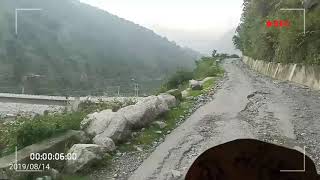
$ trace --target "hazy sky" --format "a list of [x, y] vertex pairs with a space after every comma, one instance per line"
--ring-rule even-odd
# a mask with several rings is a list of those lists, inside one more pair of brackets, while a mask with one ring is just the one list
[[242, 8], [241, 6], [243, 0], [80, 0], [81, 2], [85, 2], [91, 5], [96, 6], [118, 16], [136, 23], [153, 30], [160, 35], [168, 37], [168, 39], [174, 41], [183, 46], [188, 46], [206, 54], [211, 42], [217, 39], [225, 33], [236, 27], [239, 22]]

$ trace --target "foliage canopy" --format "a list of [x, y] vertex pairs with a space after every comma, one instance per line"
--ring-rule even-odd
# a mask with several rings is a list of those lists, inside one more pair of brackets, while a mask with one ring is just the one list
[[[300, 0], [244, 0], [241, 22], [237, 28], [236, 34], [233, 38], [234, 45], [245, 55], [257, 59], [276, 62], [292, 63], [320, 64], [320, 5], [319, 1], [313, 1], [312, 6], [307, 6], [306, 4], [302, 4]], [[289, 28], [267, 28], [265, 23], [269, 20], [271, 21], [278, 20], [289, 20], [290, 24]], [[282, 8], [306, 8], [306, 33], [304, 33], [303, 11], [283, 11]], [[303, 1], [306, 3], [310, 1]]]

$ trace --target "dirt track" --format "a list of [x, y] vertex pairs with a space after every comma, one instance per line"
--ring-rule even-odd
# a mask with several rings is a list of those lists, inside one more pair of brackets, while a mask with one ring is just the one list
[[228, 74], [222, 87], [214, 96], [214, 100], [200, 108], [179, 127], [166, 137], [165, 141], [157, 147], [155, 151], [149, 156], [131, 176], [129, 180], [146, 180], [155, 179], [159, 180], [182, 179], [188, 168], [197, 156], [207, 149], [215, 145], [239, 138], [254, 138], [290, 147], [300, 147], [307, 146], [307, 152], [315, 160], [319, 172], [320, 164], [320, 118], [320, 93], [312, 91], [306, 88], [296, 85], [278, 82], [266, 77], [262, 77], [248, 69], [243, 63], [236, 60], [228, 60], [224, 65], [227, 74]]

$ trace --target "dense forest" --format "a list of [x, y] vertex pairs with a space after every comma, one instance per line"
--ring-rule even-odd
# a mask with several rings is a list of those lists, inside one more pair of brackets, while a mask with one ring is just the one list
[[[0, 92], [21, 93], [24, 88], [24, 93], [35, 94], [64, 95], [82, 95], [107, 93], [111, 95], [117, 92], [119, 85], [121, 94], [133, 92], [134, 83], [138, 83], [142, 93], [149, 93], [156, 89], [166, 77], [175, 72], [179, 68], [192, 68], [195, 60], [199, 57], [198, 53], [186, 48], [182, 48], [150, 30], [106, 12], [82, 3], [77, 0], [1, 0], [0, 5]], [[41, 11], [18, 11], [18, 34], [15, 33], [15, 8], [41, 8]]]
[[[269, 61], [288, 63], [320, 64], [320, 0], [244, 0], [243, 7], [243, 12], [240, 25], [237, 27], [236, 34], [233, 38], [233, 41], [236, 47], [241, 50], [244, 55], [257, 59]], [[289, 27], [267, 27], [266, 24], [269, 21], [273, 22], [278, 20], [289, 21]], [[284, 11], [283, 8], [301, 8], [306, 10], [306, 30], [304, 34], [304, 18], [303, 11]]]

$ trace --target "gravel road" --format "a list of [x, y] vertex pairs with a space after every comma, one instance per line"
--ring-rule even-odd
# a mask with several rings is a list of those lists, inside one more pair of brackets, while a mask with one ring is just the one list
[[302, 149], [306, 145], [306, 151], [316, 163], [319, 171], [320, 169], [320, 119], [320, 93], [298, 85], [284, 82], [279, 82], [257, 74], [246, 67], [242, 62], [235, 59], [229, 59], [224, 65], [227, 75], [226, 79], [220, 90], [215, 93], [212, 101], [201, 107], [195, 112], [182, 124], [164, 139], [164, 140], [139, 167], [132, 174], [129, 180], [148, 180], [155, 179], [160, 180], [183, 179], [185, 173], [196, 157], [210, 147], [232, 140], [240, 138], [254, 138], [293, 148]]

